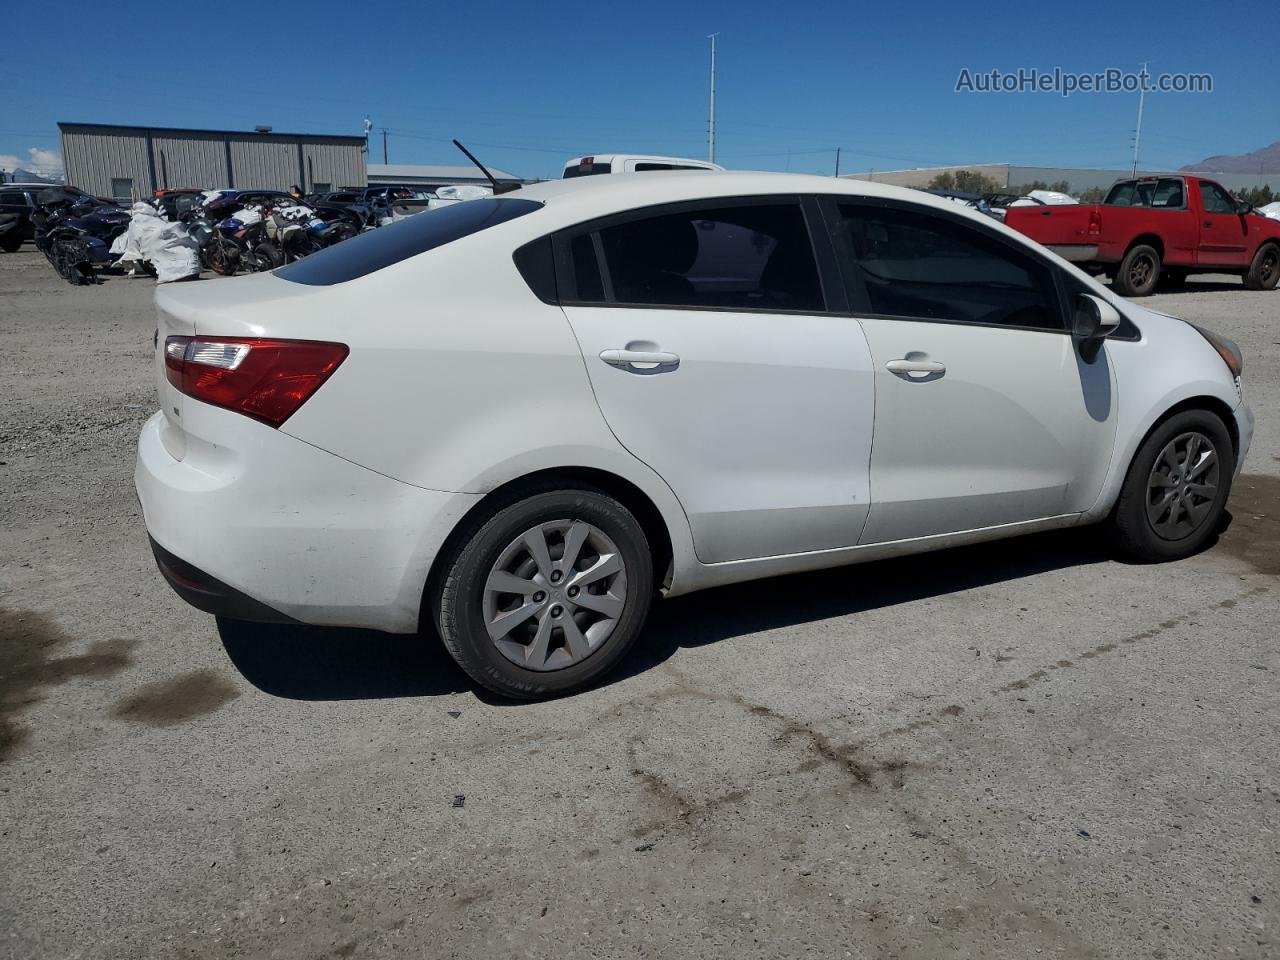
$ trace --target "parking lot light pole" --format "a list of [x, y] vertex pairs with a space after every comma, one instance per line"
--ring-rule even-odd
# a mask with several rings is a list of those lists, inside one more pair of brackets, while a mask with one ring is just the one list
[[710, 94], [709, 117], [709, 149], [708, 158], [710, 162], [715, 163], [715, 90], [716, 68], [716, 42], [717, 32], [708, 36], [711, 42], [710, 61]]

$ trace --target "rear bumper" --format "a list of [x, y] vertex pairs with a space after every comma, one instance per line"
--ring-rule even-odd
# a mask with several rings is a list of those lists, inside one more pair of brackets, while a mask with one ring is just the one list
[[1071, 262], [1084, 262], [1097, 261], [1099, 254], [1099, 247], [1095, 245], [1088, 245], [1072, 244], [1070, 245], [1046, 245], [1048, 250], [1060, 257]]
[[164, 416], [157, 413], [142, 427], [134, 480], [161, 572], [177, 593], [198, 609], [233, 618], [369, 628], [402, 633], [416, 631], [424, 586], [433, 558], [453, 527], [480, 496], [425, 490], [383, 476], [245, 417], [189, 401], [183, 418], [196, 420], [224, 442], [214, 445], [188, 433], [183, 460], [175, 459], [163, 444]]
[[193, 607], [216, 616], [249, 621], [273, 623], [297, 623], [294, 619], [283, 614], [220, 581], [162, 548], [153, 538], [149, 537], [154, 556], [161, 574], [177, 594]]

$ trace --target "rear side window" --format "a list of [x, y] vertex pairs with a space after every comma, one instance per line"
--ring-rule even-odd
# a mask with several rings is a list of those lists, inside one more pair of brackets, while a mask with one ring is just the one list
[[26, 198], [23, 192], [19, 191], [4, 191], [0, 193], [0, 204], [26, 206]]
[[322, 250], [275, 271], [277, 276], [293, 282], [311, 285], [330, 285], [361, 277], [419, 254], [537, 210], [541, 204], [528, 200], [508, 198], [481, 198], [423, 212], [396, 223], [376, 229]]
[[[604, 227], [598, 233], [605, 269], [603, 287], [610, 293], [602, 301], [626, 304], [717, 309], [823, 311], [825, 307], [818, 271], [804, 216], [798, 203], [787, 202], [690, 209]], [[579, 282], [578, 299], [583, 302], [599, 301]], [[575, 263], [581, 259], [575, 247]]]
[[863, 288], [870, 313], [882, 316], [1009, 326], [1060, 331], [1066, 329], [1051, 268], [972, 227], [938, 216], [895, 208], [839, 204], [841, 228], [853, 257], [854, 275]]

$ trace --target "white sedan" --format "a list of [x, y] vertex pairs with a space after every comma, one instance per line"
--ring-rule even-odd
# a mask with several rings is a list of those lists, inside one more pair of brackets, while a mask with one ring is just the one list
[[1240, 352], [1220, 336], [1127, 302], [1016, 232], [951, 202], [878, 184], [793, 175], [665, 173], [555, 181], [443, 208], [351, 240], [268, 274], [159, 289], [156, 367], [162, 407], [141, 434], [135, 480], [160, 569], [179, 594], [199, 608], [227, 618], [437, 633], [475, 681], [511, 697], [540, 698], [583, 687], [614, 667], [639, 635], [654, 593], [670, 596], [716, 585], [1090, 523], [1106, 523], [1121, 551], [1150, 562], [1183, 558], [1211, 539], [1252, 437], [1252, 416], [1242, 400]]

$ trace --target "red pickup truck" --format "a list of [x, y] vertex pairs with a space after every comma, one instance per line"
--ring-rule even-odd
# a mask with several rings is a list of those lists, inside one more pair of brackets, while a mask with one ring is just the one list
[[1010, 207], [1004, 222], [1090, 272], [1107, 274], [1117, 292], [1130, 297], [1150, 294], [1161, 279], [1176, 284], [1193, 272], [1232, 273], [1240, 275], [1249, 289], [1270, 290], [1280, 281], [1280, 222], [1257, 214], [1214, 181], [1194, 176], [1160, 176], [1116, 181], [1101, 204]]

